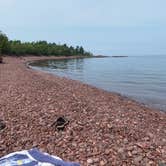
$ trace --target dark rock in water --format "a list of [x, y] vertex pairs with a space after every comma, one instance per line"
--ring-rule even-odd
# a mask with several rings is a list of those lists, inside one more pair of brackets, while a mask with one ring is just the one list
[[5, 122], [4, 121], [0, 119], [0, 131], [4, 129], [6, 126]]
[[70, 122], [63, 116], [62, 117], [58, 117], [54, 123], [51, 125], [56, 127], [55, 128], [59, 131], [62, 130], [64, 130], [65, 126]]

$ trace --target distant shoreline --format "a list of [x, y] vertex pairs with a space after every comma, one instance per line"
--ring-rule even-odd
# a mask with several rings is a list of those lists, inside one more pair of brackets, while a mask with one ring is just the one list
[[124, 58], [129, 56], [112, 56], [110, 57], [117, 58]]
[[100, 55], [95, 55], [91, 57], [100, 58], [104, 58], [108, 57], [117, 58], [124, 58], [129, 56], [120, 56], [116, 55], [118, 56], [114, 55], [110, 56]]

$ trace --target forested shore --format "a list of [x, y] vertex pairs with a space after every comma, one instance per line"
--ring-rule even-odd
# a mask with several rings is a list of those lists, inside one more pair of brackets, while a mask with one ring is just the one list
[[[83, 47], [82, 46], [78, 46], [74, 47], [73, 46], [69, 46], [66, 44], [62, 44], [50, 43], [46, 41], [39, 41], [27, 42], [23, 42], [19, 40], [9, 40], [8, 36], [0, 31], [0, 56], [4, 55], [3, 54], [20, 56], [25, 55], [29, 55], [42, 56], [40, 55], [49, 56], [91, 56], [93, 55], [89, 52], [85, 51]], [[0, 61], [2, 61], [1, 59]]]

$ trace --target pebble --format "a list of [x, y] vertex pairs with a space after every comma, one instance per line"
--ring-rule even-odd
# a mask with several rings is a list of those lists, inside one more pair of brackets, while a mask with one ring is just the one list
[[91, 158], [87, 160], [88, 165], [89, 164], [93, 164], [94, 163], [93, 158], [92, 160]]
[[143, 158], [142, 156], [138, 156], [134, 158], [134, 162], [136, 165], [140, 164], [140, 163]]
[[108, 161], [101, 160], [100, 162], [100, 166], [106, 166], [107, 162]]
[[138, 154], [138, 151], [137, 150], [133, 150], [132, 153], [134, 155]]
[[148, 132], [147, 135], [151, 138], [155, 137], [154, 136], [152, 133]]
[[110, 153], [110, 149], [106, 149], [105, 152], [106, 155], [109, 155]]
[[128, 155], [130, 157], [132, 157], [132, 154], [129, 150]]
[[124, 149], [123, 148], [119, 148], [118, 151], [118, 153], [123, 153], [124, 151]]
[[126, 138], [123, 140], [126, 145], [128, 143], [128, 139]]
[[99, 158], [95, 158], [93, 159], [94, 163], [98, 163], [99, 162]]

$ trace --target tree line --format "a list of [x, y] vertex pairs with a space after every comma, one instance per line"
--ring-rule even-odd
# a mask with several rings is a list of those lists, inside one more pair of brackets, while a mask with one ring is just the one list
[[89, 52], [85, 51], [83, 47], [81, 46], [72, 47], [74, 46], [68, 46], [67, 44], [63, 44], [49, 43], [46, 41], [27, 42], [22, 42], [19, 40], [9, 40], [7, 36], [0, 31], [0, 54], [17, 55], [15, 56], [26, 55], [34, 55], [39, 56], [43, 55], [48, 56], [52, 55], [55, 56], [77, 56], [81, 55], [85, 56], [89, 56], [93, 55]]

